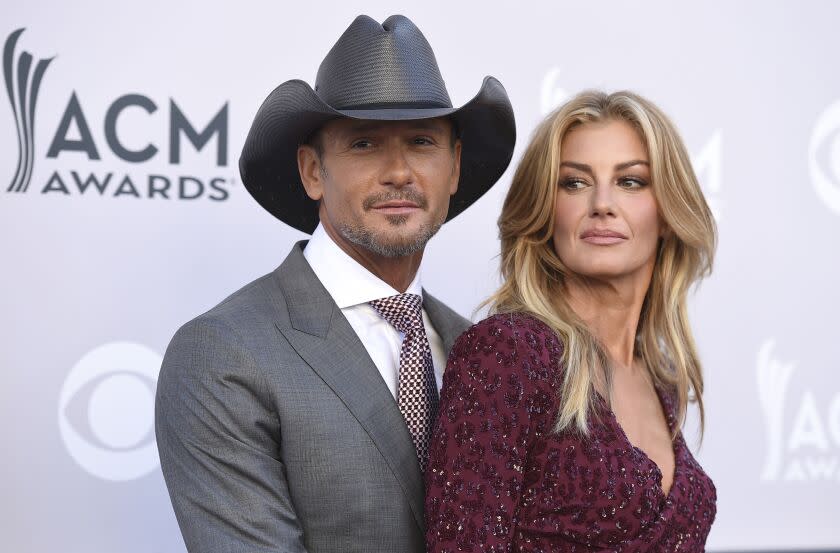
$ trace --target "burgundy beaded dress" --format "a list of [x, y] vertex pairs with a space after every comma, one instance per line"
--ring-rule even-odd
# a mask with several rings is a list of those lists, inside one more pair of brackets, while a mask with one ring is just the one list
[[[485, 319], [460, 336], [448, 359], [426, 477], [425, 521], [428, 552], [536, 552], [651, 551], [655, 552], [702, 551], [716, 511], [716, 487], [691, 454], [680, 432], [674, 440], [675, 471], [672, 485], [666, 496], [661, 487], [662, 474], [656, 464], [630, 442], [600, 395], [596, 402], [600, 416], [590, 415], [590, 435], [586, 438], [573, 431], [551, 432], [558, 412], [562, 346], [555, 332], [539, 320], [526, 314], [503, 314]], [[672, 431], [676, 422], [674, 401], [660, 390], [660, 401]]]

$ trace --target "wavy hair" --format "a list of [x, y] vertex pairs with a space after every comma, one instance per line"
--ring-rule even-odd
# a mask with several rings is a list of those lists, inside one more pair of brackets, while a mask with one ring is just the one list
[[701, 437], [705, 422], [702, 369], [688, 320], [687, 295], [691, 285], [710, 273], [717, 239], [715, 222], [700, 187], [684, 145], [674, 125], [660, 109], [635, 93], [623, 91], [610, 94], [585, 90], [547, 116], [537, 128], [516, 171], [498, 222], [501, 242], [501, 272], [504, 283], [487, 301], [493, 313], [526, 312], [538, 317], [556, 331], [564, 343], [564, 379], [560, 386], [561, 406], [555, 428], [558, 432], [573, 427], [588, 435], [587, 417], [594, 405], [596, 378], [602, 377], [610, 391], [610, 362], [603, 346], [571, 308], [564, 294], [564, 283], [575, 276], [555, 253], [552, 241], [562, 139], [572, 129], [582, 124], [615, 120], [626, 121], [638, 131], [649, 156], [652, 190], [668, 230], [660, 241], [652, 277], [644, 299], [636, 335], [634, 355], [642, 359], [656, 385], [675, 391], [679, 429], [683, 425], [689, 401], [698, 403]]

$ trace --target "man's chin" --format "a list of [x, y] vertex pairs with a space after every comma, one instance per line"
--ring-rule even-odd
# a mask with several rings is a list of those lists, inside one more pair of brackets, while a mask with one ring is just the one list
[[381, 219], [366, 227], [367, 233], [378, 242], [395, 244], [410, 243], [420, 240], [425, 236], [427, 241], [441, 226], [435, 225], [426, 218], [421, 218], [415, 215], [385, 215]]
[[404, 237], [396, 237], [392, 234], [386, 237], [379, 236], [373, 238], [368, 244], [368, 249], [385, 257], [402, 257], [414, 254], [420, 252], [424, 249], [429, 237], [425, 235], [411, 235]]
[[[389, 221], [389, 224], [374, 229], [370, 228], [346, 227], [340, 230], [345, 239], [378, 255], [391, 258], [408, 256], [422, 251], [430, 238], [437, 232], [441, 225], [412, 225], [408, 220], [401, 223], [393, 223]], [[393, 217], [406, 217], [401, 215]]]
[[383, 216], [388, 224], [392, 226], [398, 227], [407, 225], [410, 221], [411, 215], [405, 214], [388, 214]]

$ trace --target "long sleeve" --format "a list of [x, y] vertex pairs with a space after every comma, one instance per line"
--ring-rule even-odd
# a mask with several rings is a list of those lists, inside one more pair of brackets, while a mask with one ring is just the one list
[[163, 473], [188, 551], [205, 553], [224, 552], [304, 553], [303, 534], [290, 498], [280, 447], [279, 421], [272, 407], [263, 376], [252, 357], [233, 330], [215, 320], [196, 320], [180, 329], [172, 341], [165, 356], [158, 383], [156, 407], [156, 431]]
[[429, 553], [465, 551], [511, 552], [516, 531], [519, 508], [530, 499], [524, 492], [530, 479], [537, 478], [536, 469], [529, 472], [529, 457], [535, 445], [552, 429], [557, 410], [557, 388], [561, 348], [558, 338], [546, 325], [527, 315], [507, 314], [488, 318], [469, 329], [458, 339], [450, 355], [444, 376], [439, 415], [433, 434], [429, 464], [426, 475], [427, 491], [425, 508], [427, 549]]

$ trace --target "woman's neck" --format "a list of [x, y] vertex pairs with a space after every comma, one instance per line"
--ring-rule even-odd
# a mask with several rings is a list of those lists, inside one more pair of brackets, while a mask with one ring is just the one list
[[644, 271], [648, 275], [642, 274], [629, 275], [618, 279], [603, 280], [589, 279], [570, 279], [565, 286], [568, 304], [581, 319], [604, 347], [611, 361], [619, 368], [633, 369], [635, 353], [635, 340], [644, 299], [650, 282], [650, 272]]

